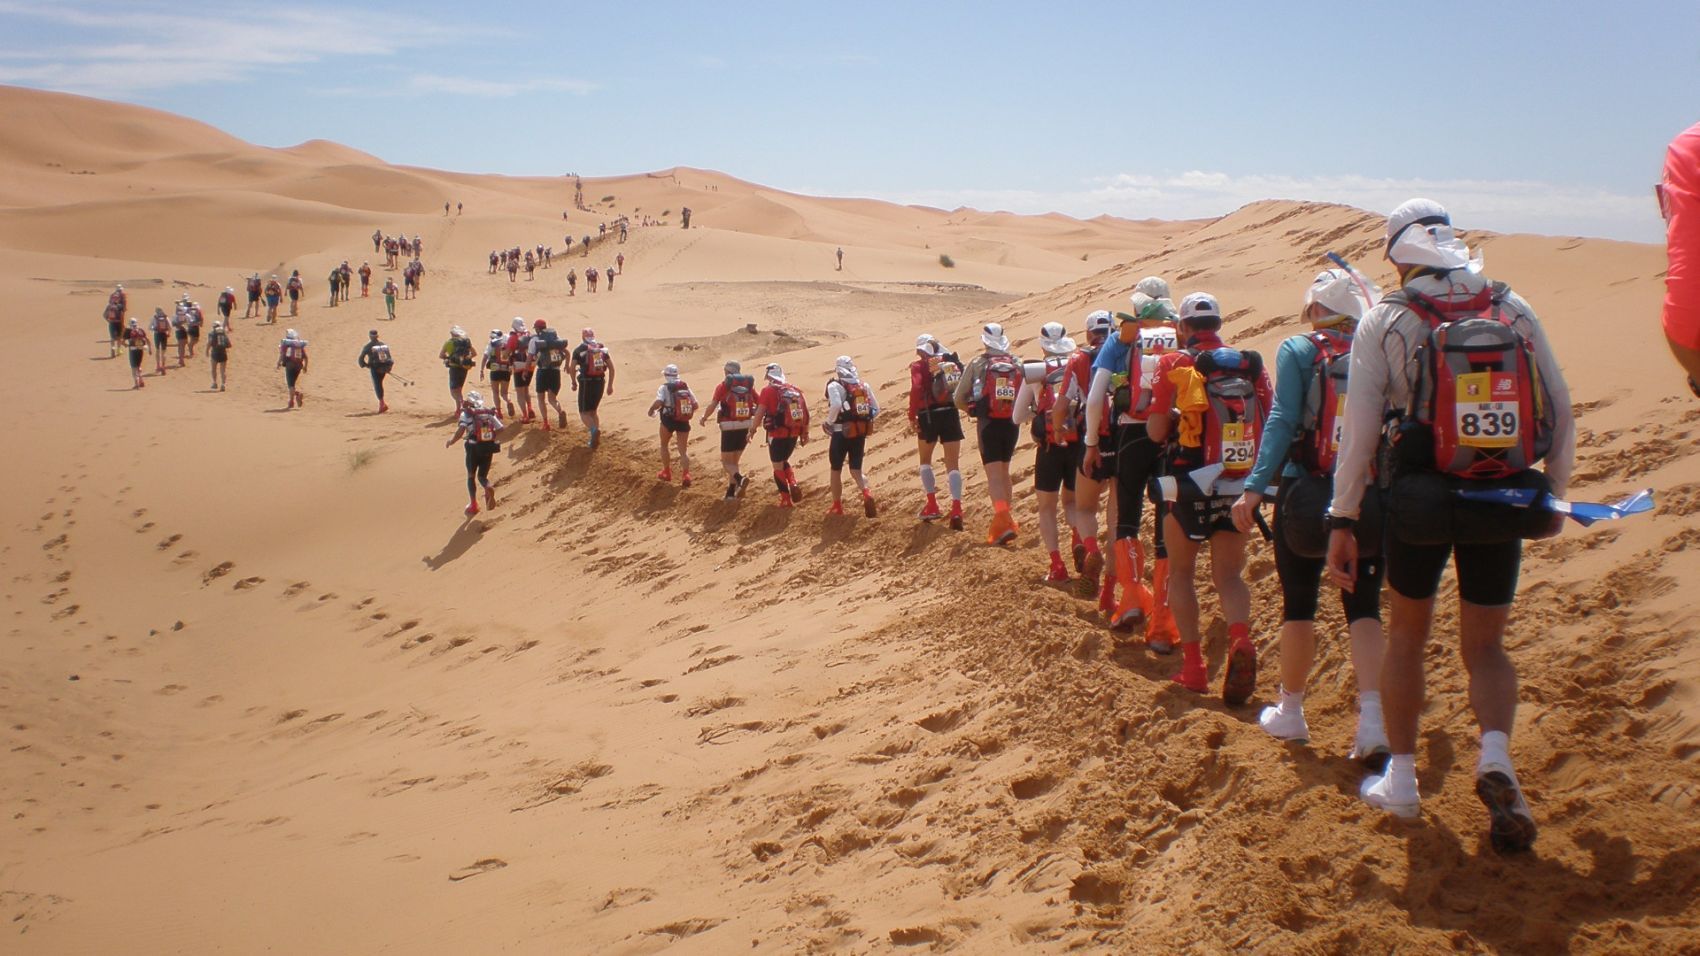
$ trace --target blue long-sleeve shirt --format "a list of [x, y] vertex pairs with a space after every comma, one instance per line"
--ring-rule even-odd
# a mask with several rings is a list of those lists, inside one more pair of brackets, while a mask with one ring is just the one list
[[1276, 384], [1273, 407], [1265, 422], [1256, 462], [1246, 484], [1248, 490], [1266, 491], [1274, 480], [1277, 470], [1285, 477], [1296, 477], [1303, 472], [1289, 457], [1290, 445], [1302, 424], [1306, 397], [1314, 374], [1314, 364], [1317, 357], [1317, 348], [1304, 334], [1287, 338], [1278, 348], [1276, 360]]

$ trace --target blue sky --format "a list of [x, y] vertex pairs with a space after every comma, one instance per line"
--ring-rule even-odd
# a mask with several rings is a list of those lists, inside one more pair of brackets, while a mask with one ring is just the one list
[[1447, 202], [1460, 226], [1659, 241], [1663, 234], [1651, 193], [1668, 139], [1700, 117], [1700, 4], [1685, 2], [1292, 3], [1173, 0], [1168, 3], [609, 3], [562, 12], [556, 5], [434, 2], [258, 4], [0, 0], [0, 82], [136, 102], [193, 117], [265, 146], [328, 138], [401, 163], [476, 172], [614, 175], [690, 164], [792, 191], [1015, 211], [1167, 218], [1219, 215], [1260, 197], [1341, 201], [1382, 212], [1418, 193]]

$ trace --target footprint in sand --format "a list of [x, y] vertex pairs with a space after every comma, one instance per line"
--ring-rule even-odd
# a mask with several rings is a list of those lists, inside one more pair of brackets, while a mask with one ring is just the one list
[[175, 684], [168, 684], [156, 691], [156, 694], [163, 696], [173, 696], [187, 689], [187, 685]]
[[266, 579], [256, 576], [252, 576], [238, 580], [233, 586], [233, 590], [245, 590], [254, 588], [263, 583]]
[[508, 863], [498, 858], [485, 858], [449, 875], [448, 879], [452, 882], [459, 882], [486, 873], [492, 872], [506, 867]]
[[630, 887], [616, 889], [610, 892], [597, 907], [598, 911], [603, 911], [620, 908], [649, 901], [655, 898], [653, 889], [641, 887]]
[[233, 570], [235, 566], [234, 562], [228, 561], [224, 561], [214, 567], [203, 574], [203, 587], [209, 584], [213, 581], [228, 574]]
[[165, 551], [182, 539], [182, 534], [173, 534], [156, 544], [156, 550]]
[[51, 617], [55, 620], [60, 620], [71, 616], [77, 613], [80, 609], [80, 605], [72, 604], [54, 613]]
[[198, 556], [198, 552], [190, 549], [180, 553], [173, 559], [173, 563], [179, 565], [184, 564], [192, 560]]
[[135, 529], [137, 534], [145, 533], [155, 527], [155, 523], [150, 521]]
[[285, 588], [281, 595], [285, 598], [291, 598], [311, 587], [310, 582], [300, 581], [292, 584]]

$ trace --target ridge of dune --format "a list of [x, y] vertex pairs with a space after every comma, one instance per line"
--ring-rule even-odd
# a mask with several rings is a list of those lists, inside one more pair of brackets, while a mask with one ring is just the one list
[[[1012, 469], [1023, 537], [1008, 551], [982, 544], [984, 477], [968, 442], [969, 532], [917, 522], [914, 441], [897, 421], [917, 331], [969, 352], [981, 324], [998, 320], [1028, 353], [1041, 324], [1120, 307], [1144, 274], [1221, 297], [1230, 342], [1272, 355], [1330, 249], [1389, 286], [1377, 216], [1330, 203], [1256, 202], [1217, 219], [1178, 223], [996, 214], [800, 196], [692, 168], [583, 180], [589, 211], [573, 208], [570, 178], [488, 176], [382, 164], [327, 143], [273, 151], [176, 130], [176, 118], [86, 100], [99, 123], [141, 124], [137, 151], [102, 145], [98, 175], [48, 170], [27, 137], [0, 146], [0, 285], [16, 330], [12, 388], [52, 402], [52, 426], [18, 429], [13, 450], [26, 475], [0, 503], [7, 636], [0, 648], [0, 723], [9, 728], [1, 781], [0, 895], [18, 944], [32, 951], [557, 952], [853, 952], [922, 947], [977, 952], [1686, 951], [1700, 927], [1700, 613], [1683, 586], [1700, 573], [1700, 415], [1666, 369], [1656, 321], [1664, 259], [1652, 245], [1471, 232], [1489, 267], [1533, 302], [1566, 365], [1580, 422], [1575, 496], [1596, 501], [1654, 485], [1659, 513], [1531, 544], [1508, 642], [1524, 682], [1514, 752], [1543, 834], [1534, 856], [1501, 860], [1486, 847], [1468, 772], [1474, 753], [1450, 581], [1442, 592], [1420, 749], [1425, 819], [1400, 825], [1362, 808], [1349, 760], [1354, 698], [1338, 602], [1322, 601], [1307, 748], [1282, 748], [1239, 711], [1171, 689], [1171, 662], [1112, 639], [1084, 598], [1042, 584], [1029, 442]], [[867, 456], [880, 517], [825, 518], [825, 441], [807, 443], [794, 460], [808, 496], [795, 510], [774, 508], [761, 442], [750, 443], [746, 498], [722, 501], [712, 430], [693, 439], [698, 485], [658, 482], [651, 396], [668, 362], [705, 394], [725, 360], [780, 364], [816, 403], [837, 354], [851, 354], [887, 409]], [[512, 316], [598, 333], [619, 363], [595, 453], [576, 419], [563, 431], [511, 426], [496, 461], [498, 507], [465, 520], [463, 473], [436, 355], [448, 326], [505, 327]], [[301, 313], [272, 327], [237, 319], [228, 393], [208, 393], [200, 361], [130, 392], [127, 369], [108, 359], [98, 311], [117, 280], [144, 314], [186, 292], [206, 303], [238, 273], [299, 267], [310, 283]], [[389, 323], [376, 297], [329, 308], [321, 278], [336, 261], [366, 259], [373, 228], [424, 237], [425, 286]], [[305, 409], [285, 413], [274, 342], [286, 323], [313, 344]], [[368, 328], [379, 328], [400, 362], [384, 416], [355, 357]], [[1260, 638], [1275, 634], [1281, 601], [1268, 546], [1254, 541], [1248, 565]], [[487, 273], [489, 249], [556, 242], [556, 260], [531, 281]], [[565, 294], [565, 269], [603, 268], [626, 256], [617, 292]], [[558, 243], [623, 215], [664, 221], [568, 254]], [[0, 111], [41, 99], [63, 113], [86, 102], [0, 88]], [[1211, 618], [1205, 650], [1219, 679], [1225, 628]], [[1270, 652], [1256, 702], [1275, 694]]]

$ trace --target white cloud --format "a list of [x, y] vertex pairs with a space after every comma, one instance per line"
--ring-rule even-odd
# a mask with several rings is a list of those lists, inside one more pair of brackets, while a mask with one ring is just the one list
[[1427, 196], [1446, 204], [1461, 227], [1507, 232], [1595, 236], [1645, 242], [1661, 242], [1664, 228], [1649, 188], [1646, 195], [1626, 195], [1592, 187], [1524, 181], [1396, 179], [1352, 175], [1309, 177], [1278, 175], [1234, 175], [1212, 171], [1195, 170], [1166, 175], [1127, 173], [1082, 182], [1077, 188], [1060, 190], [978, 189], [930, 190], [880, 193], [881, 199], [950, 209], [960, 206], [1025, 213], [1059, 212], [1082, 218], [1105, 214], [1129, 218], [1182, 219], [1215, 217], [1257, 200], [1286, 199], [1343, 203], [1383, 214], [1413, 196]]
[[509, 97], [529, 93], [559, 92], [580, 95], [586, 95], [600, 88], [594, 82], [565, 78], [538, 78], [513, 82], [494, 81], [475, 78], [429, 74], [414, 74], [407, 79], [407, 90], [417, 93], [441, 93], [470, 96], [491, 97]]

